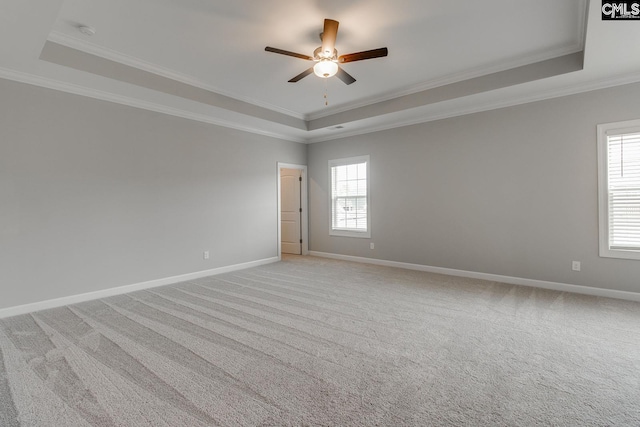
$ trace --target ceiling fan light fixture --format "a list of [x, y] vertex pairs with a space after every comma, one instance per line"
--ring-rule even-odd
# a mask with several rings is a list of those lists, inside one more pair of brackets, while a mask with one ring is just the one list
[[319, 77], [324, 78], [328, 78], [334, 76], [338, 71], [338, 64], [330, 59], [322, 59], [316, 63], [313, 68], [315, 74]]
[[384, 57], [388, 56], [388, 50], [386, 47], [343, 55], [339, 56], [335, 45], [339, 22], [329, 19], [324, 19], [324, 30], [320, 36], [323, 45], [314, 50], [313, 56], [310, 56], [268, 46], [265, 47], [265, 51], [297, 58], [309, 61], [314, 61], [317, 63], [312, 67], [307, 69], [287, 82], [294, 83], [313, 73], [319, 77], [325, 79], [335, 76], [348, 86], [357, 80], [337, 64]]

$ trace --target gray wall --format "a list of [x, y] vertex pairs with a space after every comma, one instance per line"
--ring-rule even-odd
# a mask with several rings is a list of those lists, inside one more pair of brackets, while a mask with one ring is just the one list
[[[87, 98], [7, 81], [0, 79], [0, 308], [8, 307], [273, 257], [277, 256], [277, 178], [276, 161], [306, 165], [306, 146]], [[211, 259], [203, 260], [203, 250], [211, 251]]]
[[[310, 185], [310, 250], [539, 280], [640, 292], [640, 261], [608, 259], [598, 257], [598, 232], [596, 124], [640, 118], [640, 84], [635, 84], [539, 102], [311, 145], [308, 152]], [[332, 159], [365, 154], [371, 155], [371, 205], [372, 239], [361, 239], [329, 236], [327, 161]], [[582, 261], [582, 272], [571, 272], [571, 260]], [[369, 242], [375, 242], [375, 250], [369, 249]]]

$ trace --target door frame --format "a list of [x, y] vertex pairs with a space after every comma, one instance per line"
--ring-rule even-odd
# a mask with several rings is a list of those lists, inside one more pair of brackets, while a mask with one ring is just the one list
[[302, 209], [301, 222], [301, 232], [302, 246], [301, 251], [302, 255], [309, 255], [309, 244], [308, 240], [309, 232], [309, 225], [308, 221], [309, 217], [308, 208], [308, 197], [307, 193], [308, 189], [307, 178], [307, 166], [280, 162], [277, 162], [277, 241], [277, 253], [278, 259], [282, 259], [281, 246], [281, 169], [293, 169], [300, 170], [302, 178], [301, 185], [301, 205]]

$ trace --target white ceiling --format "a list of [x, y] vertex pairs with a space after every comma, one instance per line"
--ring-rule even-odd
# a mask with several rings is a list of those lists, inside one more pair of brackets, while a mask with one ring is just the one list
[[[640, 55], [629, 55], [628, 48], [640, 42], [640, 24], [600, 20], [600, 2], [581, 0], [394, 0], [271, 0], [267, 1], [155, 0], [5, 0], [0, 3], [0, 77], [16, 80], [300, 142], [312, 142], [530, 101], [640, 80]], [[266, 45], [310, 55], [318, 45], [324, 17], [340, 21], [337, 44], [339, 55], [388, 46], [389, 57], [342, 65], [358, 81], [348, 87], [335, 77], [326, 80], [310, 75], [294, 85], [286, 81], [311, 66], [310, 62], [263, 51]], [[94, 27], [97, 33], [89, 38], [77, 29], [81, 24]]]

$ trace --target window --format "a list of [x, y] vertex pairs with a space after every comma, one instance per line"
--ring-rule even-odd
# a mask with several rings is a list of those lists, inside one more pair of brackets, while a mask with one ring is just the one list
[[600, 256], [631, 259], [640, 259], [640, 120], [626, 122], [598, 125], [599, 197], [600, 241]]
[[330, 235], [370, 238], [369, 184], [369, 156], [363, 156], [329, 161], [331, 221], [330, 226]]

